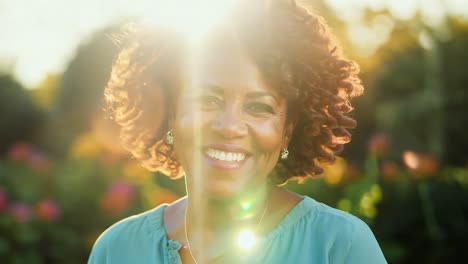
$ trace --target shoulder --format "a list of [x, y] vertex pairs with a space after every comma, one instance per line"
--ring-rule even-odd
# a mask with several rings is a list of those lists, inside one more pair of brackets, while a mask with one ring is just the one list
[[314, 239], [318, 239], [332, 241], [337, 240], [350, 239], [358, 232], [368, 229], [368, 226], [360, 219], [351, 214], [331, 207], [315, 200], [307, 196], [303, 196], [303, 198], [287, 215], [279, 227], [290, 227], [306, 236], [311, 232], [313, 233]]
[[111, 253], [116, 255], [121, 254], [118, 252], [128, 252], [130, 248], [140, 249], [143, 250], [145, 243], [150, 245], [149, 241], [154, 234], [159, 232], [162, 237], [164, 234], [164, 229], [162, 223], [162, 217], [164, 209], [167, 205], [162, 205], [155, 208], [137, 215], [131, 216], [120, 221], [107, 228], [99, 237], [96, 241], [93, 247], [88, 263], [108, 263]]
[[99, 238], [97, 239], [96, 243], [100, 243], [102, 241], [112, 242], [118, 240], [122, 240], [122, 237], [127, 238], [130, 236], [141, 235], [147, 234], [149, 232], [153, 232], [163, 228], [161, 218], [164, 211], [166, 205], [162, 205], [155, 208], [137, 215], [131, 216], [124, 219], [114, 224], [103, 232]]
[[341, 263], [386, 263], [384, 256], [373, 233], [367, 224], [357, 217], [349, 213], [336, 209], [307, 197], [305, 197], [306, 201], [311, 208], [308, 214], [309, 221], [315, 232], [319, 240], [330, 246], [330, 255]]
[[[367, 227], [367, 224], [357, 217], [347, 212], [340, 210], [334, 208], [322, 203], [314, 201], [315, 203], [315, 207], [316, 213], [320, 221], [326, 221], [329, 223], [338, 224], [343, 229], [349, 230], [351, 232], [364, 227]], [[343, 231], [345, 230], [340, 230]]]
[[368, 228], [367, 224], [357, 217], [349, 213], [336, 209], [325, 204], [319, 202], [309, 197], [305, 196], [303, 201], [308, 211], [306, 218], [308, 218], [308, 221], [313, 221], [313, 225], [317, 226], [326, 225], [340, 233], [342, 235], [351, 235], [355, 232], [359, 232], [359, 230]]

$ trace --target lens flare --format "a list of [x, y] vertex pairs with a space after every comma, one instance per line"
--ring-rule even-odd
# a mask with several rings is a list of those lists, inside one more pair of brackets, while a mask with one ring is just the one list
[[243, 202], [241, 205], [241, 207], [243, 211], [247, 211], [252, 207], [252, 203], [250, 202]]
[[238, 246], [243, 250], [248, 250], [254, 247], [254, 246], [256, 242], [256, 238], [254, 234], [251, 230], [244, 230], [239, 234], [238, 239]]
[[150, 6], [146, 11], [143, 16], [144, 21], [161, 27], [170, 28], [183, 34], [192, 39], [195, 39], [201, 37], [222, 20], [223, 16], [229, 11], [236, 0], [199, 0], [195, 1], [179, 0], [160, 0]]

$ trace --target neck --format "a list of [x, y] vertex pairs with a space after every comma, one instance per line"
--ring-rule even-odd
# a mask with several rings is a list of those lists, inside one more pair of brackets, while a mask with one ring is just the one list
[[247, 229], [253, 231], [258, 231], [260, 227], [268, 209], [271, 193], [274, 189], [273, 185], [265, 184], [264, 186], [245, 192], [238, 196], [230, 199], [209, 199], [197, 193], [189, 193], [187, 201], [184, 222], [184, 227], [185, 239], [188, 244], [191, 254], [193, 254], [194, 249], [205, 249], [202, 254], [197, 250], [197, 260], [202, 259], [202, 262], [209, 259], [213, 260], [225, 255], [231, 246], [235, 245], [233, 240], [238, 234], [241, 229]]
[[195, 224], [206, 232], [223, 233], [230, 230], [238, 228], [240, 226], [256, 226], [264, 214], [267, 207], [270, 195], [274, 187], [269, 184], [265, 184], [262, 186], [248, 190], [234, 197], [219, 199], [213, 199], [191, 191], [188, 196], [187, 215], [187, 225], [192, 226]]

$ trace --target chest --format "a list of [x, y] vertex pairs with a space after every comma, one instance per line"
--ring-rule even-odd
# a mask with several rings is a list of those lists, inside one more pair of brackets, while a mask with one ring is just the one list
[[176, 253], [173, 258], [169, 258], [167, 264], [199, 264], [203, 263], [216, 264], [256, 264], [269, 263], [273, 264], [296, 263], [333, 263], [329, 254], [329, 251], [322, 245], [311, 247], [310, 243], [305, 243], [302, 245], [299, 243], [272, 243], [264, 248], [249, 252], [235, 251], [228, 255], [226, 255], [210, 261], [202, 261], [198, 255], [192, 253], [186, 248], [180, 248]]

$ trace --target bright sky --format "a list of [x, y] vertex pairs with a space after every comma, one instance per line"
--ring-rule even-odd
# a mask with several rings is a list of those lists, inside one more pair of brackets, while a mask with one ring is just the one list
[[[28, 87], [32, 87], [38, 84], [47, 73], [60, 73], [72, 57], [77, 47], [81, 43], [97, 29], [107, 26], [113, 21], [125, 16], [141, 14], [155, 7], [155, 2], [166, 0], [82, 0], [78, 1], [60, 0], [0, 0], [0, 30], [2, 38], [0, 42], [0, 68], [13, 73], [19, 81]], [[436, 23], [440, 20], [443, 10], [458, 15], [468, 16], [468, 1], [464, 0], [324, 0], [333, 7], [342, 19], [353, 25], [354, 32], [350, 32], [350, 39], [354, 35], [359, 35], [356, 41], [378, 45], [378, 39], [384, 39], [391, 27], [391, 22], [382, 17], [371, 31], [358, 23], [363, 7], [369, 7], [377, 10], [387, 7], [391, 10], [392, 14], [402, 19], [410, 18], [419, 7], [428, 19], [428, 23]], [[376, 38], [374, 33], [382, 35]], [[367, 33], [368, 38], [363, 37]]]
[[376, 16], [370, 23], [363, 23], [363, 13], [366, 8], [376, 11], [387, 9], [390, 11], [391, 15], [403, 21], [411, 19], [419, 10], [425, 23], [430, 26], [437, 28], [443, 23], [446, 14], [450, 14], [468, 19], [468, 0], [325, 0], [329, 6], [333, 8], [342, 20], [348, 23], [348, 37], [353, 44], [357, 52], [364, 56], [371, 54], [374, 50], [387, 41], [394, 27], [394, 20], [384, 15]]
[[2, 37], [0, 44], [0, 67], [14, 73], [19, 81], [30, 87], [38, 84], [47, 72], [61, 72], [72, 57], [78, 45], [98, 29], [106, 26], [122, 17], [142, 13], [152, 1], [148, 0], [82, 0], [78, 1], [58, 0], [0, 0], [0, 30]]

